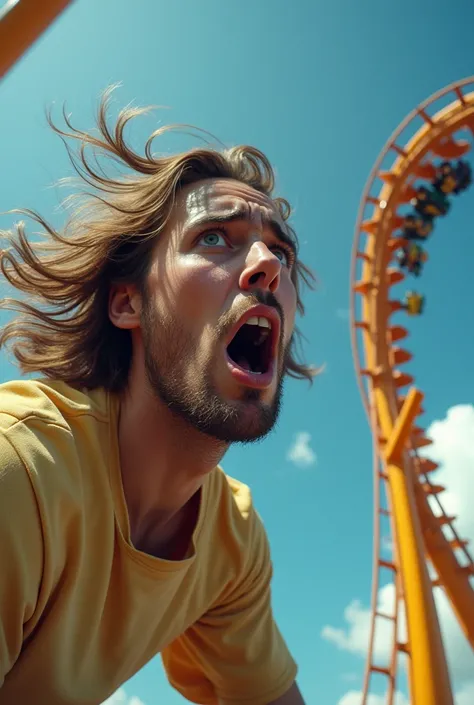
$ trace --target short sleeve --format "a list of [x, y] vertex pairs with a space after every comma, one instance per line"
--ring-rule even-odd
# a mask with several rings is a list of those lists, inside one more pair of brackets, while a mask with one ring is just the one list
[[170, 682], [185, 698], [200, 705], [218, 705], [221, 701], [227, 705], [265, 705], [281, 696], [289, 689], [296, 677], [297, 667], [274, 620], [271, 603], [271, 584], [272, 570], [268, 541], [261, 521], [256, 518], [257, 537], [254, 542], [254, 551], [246, 575], [223, 596], [218, 603], [196, 623], [162, 652], [162, 660]]
[[26, 468], [5, 434], [0, 431], [0, 689], [6, 675], [12, 668], [20, 653], [28, 621], [34, 613], [39, 593], [43, 564], [43, 544], [41, 527], [35, 495]]

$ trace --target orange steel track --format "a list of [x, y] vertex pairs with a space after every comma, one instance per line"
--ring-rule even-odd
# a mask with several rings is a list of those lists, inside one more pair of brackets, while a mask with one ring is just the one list
[[[439, 496], [444, 488], [431, 482], [430, 475], [438, 466], [426, 457], [419, 457], [417, 450], [431, 444], [422, 429], [414, 425], [415, 418], [422, 412], [420, 405], [423, 396], [413, 385], [413, 377], [398, 368], [412, 359], [411, 353], [396, 343], [408, 337], [408, 329], [392, 322], [392, 315], [401, 309], [401, 302], [391, 298], [391, 287], [405, 278], [403, 273], [390, 265], [401, 240], [394, 236], [404, 219], [396, 212], [399, 206], [409, 203], [414, 194], [413, 182], [418, 179], [431, 179], [434, 175], [432, 158], [453, 159], [463, 156], [470, 148], [469, 140], [460, 140], [456, 134], [461, 130], [474, 135], [474, 76], [451, 85], [431, 97], [407, 116], [385, 145], [368, 179], [361, 201], [355, 233], [351, 270], [351, 338], [358, 384], [373, 436], [375, 513], [374, 522], [374, 553], [370, 635], [364, 682], [362, 705], [366, 705], [374, 674], [382, 674], [387, 680], [386, 702], [391, 705], [394, 701], [400, 651], [407, 655], [411, 705], [450, 705], [454, 702], [432, 589], [438, 585], [444, 589], [466, 638], [474, 649], [474, 590], [470, 579], [474, 572], [474, 563], [466, 545], [455, 529], [455, 518], [445, 513]], [[392, 614], [382, 614], [378, 610], [377, 601], [381, 569], [391, 571], [395, 587], [395, 601]], [[374, 642], [382, 621], [391, 623], [392, 645], [389, 663], [374, 663]], [[392, 560], [383, 559], [381, 542], [381, 519], [384, 515], [390, 522], [394, 549]], [[405, 607], [407, 643], [400, 642], [400, 609]], [[433, 580], [428, 571], [428, 560], [437, 577]], [[412, 135], [405, 143], [403, 136], [408, 133]], [[402, 397], [402, 389], [408, 387], [408, 393]]]
[[2, 1], [0, 8], [0, 77], [1, 79], [14, 64], [40, 36], [64, 9], [69, 5], [71, 0], [15, 0], [8, 0], [5, 5]]

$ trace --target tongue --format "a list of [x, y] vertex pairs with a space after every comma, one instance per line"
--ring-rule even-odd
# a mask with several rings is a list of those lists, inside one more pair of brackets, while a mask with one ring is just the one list
[[239, 357], [236, 361], [239, 366], [245, 370], [252, 372], [250, 365], [248, 361], [245, 357]]

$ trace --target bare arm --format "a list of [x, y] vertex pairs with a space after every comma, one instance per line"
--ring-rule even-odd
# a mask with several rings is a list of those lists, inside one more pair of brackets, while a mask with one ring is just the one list
[[31, 483], [22, 461], [5, 435], [0, 431], [0, 630], [0, 693], [5, 675], [12, 669], [19, 656], [25, 632], [25, 626], [35, 613], [42, 578], [44, 550], [41, 527], [37, 506]]
[[[282, 696], [276, 700], [268, 703], [267, 705], [305, 705], [305, 703], [296, 682], [294, 682], [288, 691]], [[225, 701], [220, 701], [218, 705], [226, 705]]]
[[305, 705], [303, 698], [296, 682], [295, 681], [288, 691], [282, 696], [276, 700], [267, 705]]

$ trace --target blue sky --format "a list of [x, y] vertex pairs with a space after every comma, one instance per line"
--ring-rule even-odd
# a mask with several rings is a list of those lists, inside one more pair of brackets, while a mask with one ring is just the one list
[[[76, 124], [89, 129], [100, 91], [115, 81], [124, 84], [114, 97], [118, 104], [163, 104], [169, 108], [143, 120], [137, 139], [151, 131], [157, 121], [191, 123], [209, 130], [227, 144], [252, 143], [266, 152], [277, 169], [279, 191], [295, 205], [294, 223], [302, 242], [302, 257], [319, 274], [319, 291], [306, 293], [307, 314], [301, 325], [308, 341], [304, 352], [313, 363], [326, 363], [326, 370], [311, 389], [303, 382], [288, 382], [284, 409], [277, 431], [257, 447], [233, 448], [223, 462], [227, 472], [250, 484], [271, 540], [275, 566], [274, 601], [276, 616], [300, 667], [299, 681], [308, 703], [355, 705], [362, 681], [366, 615], [371, 586], [372, 512], [371, 439], [357, 390], [349, 341], [349, 264], [355, 218], [365, 181], [383, 144], [407, 113], [432, 93], [451, 82], [474, 74], [474, 4], [459, 0], [451, 13], [444, 2], [321, 1], [205, 0], [136, 0], [77, 0], [0, 85], [1, 106], [0, 159], [3, 173], [0, 210], [24, 206], [36, 208], [57, 223], [60, 192], [51, 184], [72, 172], [60, 141], [46, 128], [44, 106], [66, 102]], [[452, 212], [438, 227], [430, 243], [430, 259], [418, 286], [427, 296], [426, 315], [410, 323], [413, 334], [409, 344], [416, 357], [408, 366], [427, 396], [423, 421], [437, 438], [436, 452], [447, 462], [444, 471], [459, 490], [451, 498], [457, 508], [474, 488], [469, 472], [458, 470], [474, 459], [465, 438], [474, 436], [474, 385], [471, 373], [474, 345], [472, 321], [471, 266], [474, 256], [472, 217], [474, 190], [458, 198]], [[157, 658], [117, 694], [114, 703], [178, 705], [184, 701], [168, 687]], [[453, 674], [460, 704], [471, 686], [468, 675], [474, 670], [446, 611], [449, 649], [465, 658], [465, 670]], [[458, 432], [465, 451], [461, 459], [446, 454], [446, 440]], [[0, 379], [6, 380], [18, 374], [2, 354]], [[302, 432], [310, 451], [296, 456], [290, 451]], [[190, 144], [176, 138], [163, 140], [163, 150]], [[11, 217], [1, 216], [0, 227], [11, 226]]]

